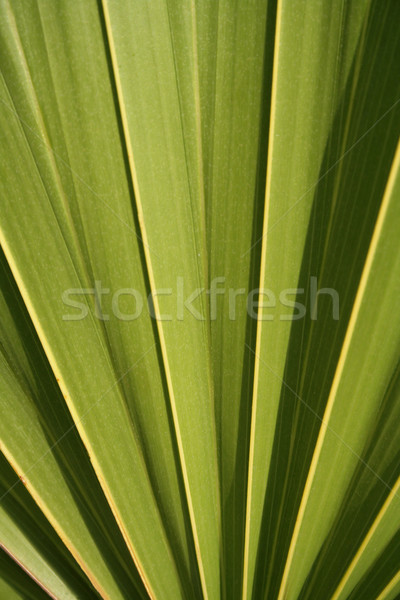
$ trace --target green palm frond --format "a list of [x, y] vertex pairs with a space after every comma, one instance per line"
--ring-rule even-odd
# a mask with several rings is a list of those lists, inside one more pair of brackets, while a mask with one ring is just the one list
[[400, 36], [400, 2], [394, 0], [81, 0], [0, 0], [0, 124], [2, 137], [0, 163], [0, 316], [0, 439], [0, 598], [207, 600], [394, 600], [400, 596], [400, 244]]

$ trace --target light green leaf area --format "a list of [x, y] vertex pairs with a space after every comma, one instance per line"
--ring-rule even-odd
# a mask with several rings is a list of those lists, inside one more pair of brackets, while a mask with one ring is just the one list
[[[392, 559], [394, 549], [398, 548], [400, 525], [399, 489], [400, 483], [398, 463], [396, 457], [399, 441], [399, 433], [396, 424], [399, 418], [400, 379], [398, 372], [390, 384], [386, 396], [379, 409], [377, 426], [372, 437], [374, 444], [370, 443], [371, 451], [364, 453], [357, 470], [362, 472], [355, 489], [350, 489], [343, 501], [342, 515], [346, 512], [345, 506], [351, 506], [351, 493], [362, 493], [367, 502], [361, 503], [358, 513], [364, 517], [365, 534], [349, 565], [333, 595], [334, 600], [349, 597], [352, 591], [357, 589], [358, 582], [363, 583], [371, 573], [375, 573], [375, 580], [379, 577], [375, 562], [384, 563], [388, 569]], [[347, 520], [347, 537], [357, 541], [356, 535], [351, 535], [351, 523]], [[352, 513], [352, 519], [361, 531], [354, 508], [347, 511]], [[370, 523], [367, 514], [376, 516]], [[332, 548], [336, 540], [331, 540]]]
[[23, 571], [5, 551], [0, 550], [0, 597], [10, 600], [48, 600], [49, 594], [40, 587], [27, 573]]
[[391, 541], [394, 531], [399, 531], [400, 527], [400, 498], [399, 494], [400, 484], [400, 478], [394, 486], [366, 537], [363, 543], [350, 566], [333, 598], [344, 598], [348, 597], [348, 593], [363, 576], [368, 568], [372, 566], [376, 556], [382, 553], [385, 548]]
[[[398, 307], [400, 255], [398, 240], [400, 221], [400, 146], [396, 154], [366, 261], [322, 423], [298, 515], [282, 581], [280, 597], [296, 598], [312, 562], [339, 506], [377, 414], [382, 397], [396, 367], [400, 351], [400, 312]], [[397, 529], [400, 523], [393, 523], [393, 514], [399, 515], [399, 500], [394, 486], [387, 507], [382, 508], [380, 541], [383, 545]], [[392, 260], [388, 263], [386, 249], [390, 248]], [[368, 551], [363, 559], [368, 561]], [[356, 401], [360, 398], [364, 399], [362, 403]]]
[[400, 417], [399, 389], [400, 379], [398, 370], [389, 385], [379, 408], [379, 412], [357, 465], [330, 532], [326, 537], [322, 548], [310, 571], [307, 584], [301, 593], [304, 600], [313, 598], [319, 589], [323, 588], [334, 598], [348, 597], [353, 598], [362, 597], [362, 590], [371, 595], [373, 590], [377, 595], [388, 580], [388, 575], [398, 569], [397, 558], [399, 543], [396, 503], [398, 499], [398, 480], [400, 473], [398, 458], [399, 438], [398, 421]]
[[13, 586], [9, 584], [4, 580], [2, 580], [4, 579], [0, 580], [0, 593], [3, 597], [8, 599], [11, 600], [25, 600], [23, 595], [17, 591], [16, 590]]
[[23, 483], [15, 474], [3, 456], [0, 459], [0, 489], [1, 499], [0, 514], [1, 528], [0, 543], [25, 571], [34, 575], [35, 580], [53, 596], [72, 599], [98, 597], [81, 570], [62, 542], [41, 512], [26, 490]]
[[[3, 5], [3, 50], [7, 58], [3, 71], [2, 112], [2, 132], [15, 142], [2, 179], [3, 195], [7, 198], [2, 207], [2, 244], [30, 314], [96, 471], [97, 475], [129, 548], [149, 588], [147, 569], [152, 570], [156, 585], [175, 598], [182, 594], [175, 558], [179, 560], [182, 584], [196, 587], [196, 576], [189, 562], [191, 539], [186, 537], [185, 502], [182, 498], [163, 380], [159, 370], [155, 339], [150, 317], [130, 322], [115, 317], [108, 324], [96, 318], [92, 292], [84, 297], [78, 290], [93, 288], [94, 279], [113, 290], [135, 287], [146, 300], [147, 292], [132, 211], [132, 199], [121, 146], [98, 10], [95, 3], [79, 3], [80, 19], [76, 18], [76, 8], [68, 4], [57, 11], [52, 3], [30, 7], [35, 19], [26, 20], [25, 4]], [[71, 300], [81, 300], [89, 317], [81, 320], [64, 320], [77, 315], [65, 301], [65, 293], [69, 290]], [[44, 60], [39, 63], [28, 50], [36, 35], [35, 49]], [[81, 35], [81, 27], [91, 26], [91, 36]], [[64, 78], [74, 64], [69, 87]], [[121, 311], [132, 313], [135, 308], [121, 304]], [[70, 43], [61, 45], [61, 30]], [[46, 43], [60, 51], [48, 53]], [[32, 269], [31, 255], [40, 257]], [[83, 54], [90, 56], [89, 62], [78, 60]], [[102, 309], [101, 315], [112, 309], [110, 303]], [[41, 452], [33, 446], [34, 456], [40, 458]], [[108, 92], [97, 94], [99, 84]], [[171, 545], [167, 538], [166, 529], [171, 536]], [[153, 556], [160, 557], [156, 567]]]
[[[394, 67], [399, 46], [393, 44], [397, 9], [393, 3], [383, 15], [379, 12], [379, 6], [374, 4], [370, 11], [356, 61], [335, 117], [315, 187], [296, 294], [288, 288], [280, 300], [276, 291], [276, 308], [263, 312], [273, 314], [280, 325], [285, 326], [286, 306], [297, 302], [294, 321], [290, 323], [290, 336], [285, 358], [284, 373], [281, 379], [266, 355], [260, 362], [260, 373], [281, 385], [271, 458], [268, 468], [268, 483], [263, 505], [263, 517], [259, 540], [260, 551], [253, 590], [268, 597], [278, 593], [292, 534], [330, 389], [339, 357], [362, 271], [398, 140], [399, 120], [398, 99], [400, 91]], [[324, 545], [331, 557], [312, 571], [320, 576], [312, 585], [307, 581], [303, 591], [312, 597], [321, 586], [334, 592], [334, 580], [327, 581], [324, 576], [332, 566], [332, 574], [338, 575], [339, 564], [331, 566], [335, 550], [341, 555], [340, 565], [346, 560], [341, 541], [349, 529], [343, 528], [341, 535], [336, 528], [334, 544], [331, 531]], [[360, 517], [353, 535], [359, 535], [366, 522]], [[345, 540], [351, 560], [356, 547], [349, 545], [350, 534]], [[266, 333], [275, 321], [263, 323]], [[354, 175], [359, 172], [369, 175], [361, 178]], [[371, 431], [371, 442], [377, 442]], [[381, 78], [381, 85], [376, 87], [376, 81]], [[395, 441], [391, 452], [396, 453]], [[373, 41], [378, 39], [379, 43], [377, 48]]]
[[[1, 424], [2, 450], [8, 460], [23, 480], [27, 488], [49, 520], [51, 524], [87, 575], [96, 589], [105, 597], [123, 598], [123, 597], [90, 533], [88, 526], [81, 514], [72, 494], [58, 469], [56, 459], [49, 450], [49, 445], [38, 421], [38, 415], [23, 392], [4, 359], [0, 362], [1, 380], [2, 413], [7, 413], [7, 418], [3, 419]], [[5, 546], [7, 543], [7, 529], [3, 533]], [[8, 535], [12, 535], [12, 531], [8, 530]], [[6, 527], [7, 522], [1, 526]], [[15, 536], [12, 541], [16, 542]]]
[[[196, 61], [196, 10], [194, 4], [187, 2], [182, 7], [173, 2], [133, 3], [123, 6], [119, 2], [103, 2], [106, 25], [135, 194], [136, 204], [154, 305], [174, 424], [203, 592], [206, 597], [218, 598], [220, 582], [219, 565], [220, 525], [216, 445], [214, 421], [213, 389], [211, 376], [210, 337], [205, 289], [207, 281], [207, 261], [205, 231], [205, 209], [201, 153], [199, 76]], [[203, 468], [198, 468], [200, 456]]]
[[[14, 458], [18, 463], [17, 473], [25, 480], [32, 479], [37, 481], [39, 475], [34, 472], [36, 464], [46, 457], [51, 461], [51, 474], [63, 482], [58, 497], [49, 484], [47, 494], [46, 516], [54, 523], [55, 514], [64, 535], [67, 528], [72, 534], [71, 515], [75, 515], [72, 521], [74, 528], [72, 547], [77, 540], [84, 548], [84, 530], [90, 546], [93, 538], [112, 571], [114, 578], [118, 579], [125, 589], [136, 588], [145, 595], [139, 576], [132, 567], [129, 554], [111, 512], [67, 408], [57, 383], [50, 368], [2, 253], [0, 259], [0, 279], [1, 283], [0, 306], [2, 317], [0, 329], [2, 342], [2, 363], [5, 372], [13, 375], [16, 389], [20, 388], [22, 405], [15, 407], [15, 393], [3, 396], [4, 412], [2, 426], [4, 450], [14, 467]], [[28, 496], [20, 483], [14, 490], [15, 476], [11, 478], [3, 458], [2, 469], [2, 503], [10, 512], [15, 502], [13, 494], [18, 493], [18, 504], [22, 501], [26, 504]], [[24, 419], [29, 429], [40, 439], [44, 455], [37, 454], [40, 449], [33, 444], [31, 454], [27, 453], [20, 438], [22, 432], [19, 419]], [[25, 509], [29, 521], [40, 521], [35, 504], [31, 501]], [[45, 525], [46, 537], [59, 544], [58, 539], [51, 527]], [[39, 539], [43, 534], [29, 533], [30, 538]], [[40, 503], [45, 497], [36, 493], [35, 498]], [[90, 513], [91, 519], [86, 528], [86, 518]], [[21, 526], [21, 515], [14, 519]], [[84, 553], [82, 552], [83, 568], [86, 569]], [[21, 447], [18, 453], [18, 443]]]
[[399, 596], [400, 510], [400, 277], [400, 81], [398, 76], [400, 3], [396, 0], [182, 0], [0, 0], [0, 446], [0, 598], [144, 600], [385, 600]]
[[[39, 555], [36, 550], [19, 530], [15, 527], [14, 523], [9, 521], [8, 517], [2, 510], [0, 514], [2, 525], [2, 543], [24, 569], [35, 574], [35, 578], [44, 588], [52, 593], [57, 597], [72, 599], [79, 598], [69, 587], [68, 582], [66, 583], [55, 574], [46, 560]], [[94, 596], [86, 596], [82, 595], [81, 597], [96, 597]]]
[[400, 592], [400, 570], [393, 579], [389, 583], [378, 597], [377, 600], [396, 600]]
[[204, 184], [210, 299], [211, 353], [213, 372], [216, 428], [219, 457], [222, 517], [222, 565], [225, 597], [240, 597], [243, 565], [243, 554], [250, 405], [254, 362], [244, 343], [254, 344], [255, 319], [250, 319], [246, 310], [247, 295], [258, 285], [258, 260], [249, 249], [259, 236], [264, 200], [269, 104], [268, 88], [272, 74], [272, 55], [275, 12], [272, 2], [229, 2], [196, 2], [196, 13], [201, 119], [202, 164]]
[[365, 574], [357, 583], [348, 596], [351, 600], [372, 597], [377, 598], [393, 592], [396, 588], [398, 581], [398, 559], [400, 548], [400, 534], [398, 530], [389, 544], [385, 547], [384, 551], [377, 555], [370, 567]]
[[[265, 209], [262, 237], [262, 249], [260, 273], [260, 307], [255, 359], [246, 533], [244, 596], [249, 597], [255, 567], [257, 546], [261, 527], [262, 509], [267, 483], [288, 344], [294, 308], [291, 299], [278, 303], [280, 313], [271, 301], [271, 291], [278, 299], [283, 291], [293, 295], [299, 280], [303, 249], [309, 225], [311, 208], [323, 161], [331, 125], [342, 99], [368, 10], [368, 2], [361, 2], [349, 9], [344, 21], [343, 6], [337, 2], [288, 2], [284, 0], [278, 3], [275, 41]], [[330, 154], [333, 163], [341, 157], [334, 146]]]

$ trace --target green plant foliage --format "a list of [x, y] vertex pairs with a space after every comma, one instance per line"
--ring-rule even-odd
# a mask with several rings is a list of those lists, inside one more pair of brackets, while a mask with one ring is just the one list
[[183, 600], [393, 600], [400, 597], [400, 215], [400, 36], [400, 3], [396, 0], [63, 0], [0, 0], [0, 243], [0, 600], [28, 599]]

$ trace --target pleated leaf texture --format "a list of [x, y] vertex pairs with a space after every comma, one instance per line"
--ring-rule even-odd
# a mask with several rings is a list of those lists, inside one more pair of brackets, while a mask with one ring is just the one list
[[400, 8], [397, 0], [0, 0], [0, 282], [0, 576], [0, 600], [42, 599], [71, 600], [394, 600], [400, 597]]

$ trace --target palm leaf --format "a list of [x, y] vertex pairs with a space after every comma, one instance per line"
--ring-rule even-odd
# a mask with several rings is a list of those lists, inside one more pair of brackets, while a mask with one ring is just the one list
[[1, 598], [207, 599], [395, 599], [400, 592], [399, 419], [400, 314], [398, 309], [400, 205], [400, 112], [398, 2], [323, 0], [254, 0], [248, 1], [98, 0], [0, 0], [1, 246], [0, 460]]

